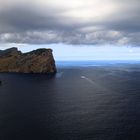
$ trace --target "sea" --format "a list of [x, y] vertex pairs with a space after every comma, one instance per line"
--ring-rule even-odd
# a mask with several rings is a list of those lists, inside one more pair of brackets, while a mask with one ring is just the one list
[[0, 86], [0, 140], [140, 140], [140, 61], [58, 61], [56, 63], [58, 71], [56, 75], [34, 74], [0, 73], [0, 79], [2, 83]]

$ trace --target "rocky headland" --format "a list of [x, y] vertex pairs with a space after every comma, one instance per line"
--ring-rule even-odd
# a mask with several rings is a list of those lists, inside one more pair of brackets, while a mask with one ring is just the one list
[[8, 72], [19, 73], [42, 73], [51, 74], [55, 74], [57, 70], [56, 69], [55, 61], [53, 56], [52, 51], [51, 49], [40, 49], [34, 50], [30, 52], [26, 53], [23, 53], [16, 48], [9, 48], [11, 49], [1, 50], [0, 51], [0, 72]]

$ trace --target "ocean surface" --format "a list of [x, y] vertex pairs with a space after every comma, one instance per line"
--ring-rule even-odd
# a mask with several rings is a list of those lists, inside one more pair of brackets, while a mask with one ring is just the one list
[[0, 140], [140, 140], [140, 62], [123, 62], [105, 61], [99, 62], [95, 61], [81, 62], [72, 62], [57, 62], [58, 73], [54, 76], [51, 76], [43, 74], [14, 74], [0, 73], [0, 79], [3, 85], [0, 85]]

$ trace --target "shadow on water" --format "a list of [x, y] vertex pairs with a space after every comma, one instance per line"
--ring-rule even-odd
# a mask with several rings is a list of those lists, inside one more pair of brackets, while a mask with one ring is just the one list
[[[2, 73], [4, 74], [0, 74], [1, 80], [2, 78], [3, 83], [0, 89], [0, 139], [3, 140], [7, 140], [7, 139], [11, 140], [18, 139], [22, 140], [29, 139], [34, 139], [34, 140], [46, 137], [45, 134], [44, 130], [51, 131], [45, 127], [43, 125], [47, 123], [49, 126], [49, 118], [47, 122], [46, 118], [48, 118], [48, 116], [47, 112], [50, 113], [51, 111], [51, 104], [47, 103], [51, 101], [52, 96], [50, 96], [51, 92], [50, 90], [53, 88], [53, 82], [55, 78], [55, 75], [37, 74], [10, 74]], [[47, 109], [46, 108], [46, 104], [48, 104]]]

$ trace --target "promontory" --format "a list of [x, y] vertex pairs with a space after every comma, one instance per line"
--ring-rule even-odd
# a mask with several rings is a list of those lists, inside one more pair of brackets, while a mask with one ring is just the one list
[[4, 50], [0, 50], [0, 72], [4, 72], [23, 73], [42, 73], [51, 74], [55, 74], [57, 70], [56, 69], [55, 61], [52, 53], [52, 49], [40, 49], [34, 50], [30, 52], [26, 53], [23, 53], [16, 48], [12, 48]]

